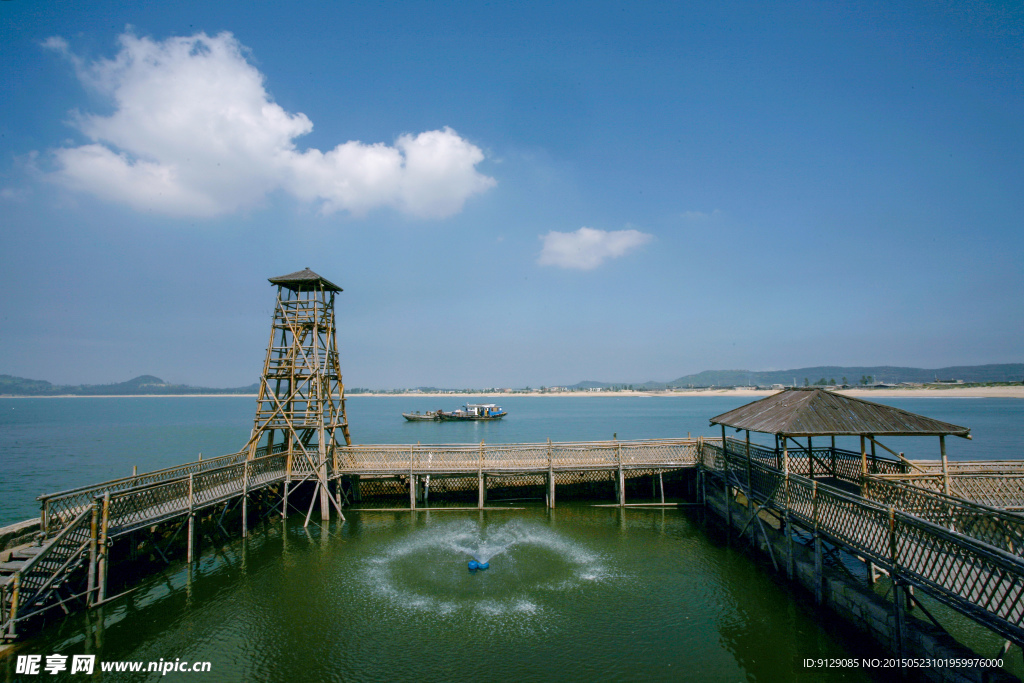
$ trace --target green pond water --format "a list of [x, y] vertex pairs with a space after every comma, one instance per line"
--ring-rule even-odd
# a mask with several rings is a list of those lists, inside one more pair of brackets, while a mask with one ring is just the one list
[[[843, 628], [834, 616], [821, 616], [807, 601], [743, 551], [743, 543], [705, 528], [697, 511], [600, 508], [604, 500], [560, 500], [553, 512], [532, 501], [519, 510], [400, 513], [351, 511], [346, 522], [303, 528], [301, 516], [258, 525], [248, 540], [204, 544], [200, 561], [190, 570], [179, 560], [147, 579], [130, 596], [52, 624], [15, 647], [14, 656], [0, 659], [0, 681], [77, 680], [150, 681], [715, 681], [866, 680], [880, 673], [848, 668], [806, 669], [803, 659], [885, 656], [880, 648]], [[6, 524], [37, 514], [36, 494], [127, 475], [134, 464], [144, 471], [237, 449], [249, 433], [254, 400], [227, 397], [191, 399], [0, 399], [0, 463], [3, 473], [0, 518]], [[741, 398], [677, 399], [508, 399], [509, 417], [500, 423], [406, 424], [400, 412], [454, 407], [455, 400], [353, 397], [349, 402], [349, 418], [356, 443], [460, 443], [647, 438], [714, 435], [706, 419], [746, 402]], [[923, 399], [890, 403], [972, 428], [975, 441], [952, 440], [953, 456], [981, 459], [1019, 457], [1016, 434], [1024, 414], [1024, 401]], [[98, 661], [210, 661], [209, 673], [17, 675], [17, 654], [95, 654]], [[1001, 640], [932, 604], [942, 622], [985, 656], [994, 656]], [[896, 446], [914, 457], [935, 457], [936, 443], [908, 440]], [[488, 559], [488, 571], [469, 573], [468, 559]], [[1021, 674], [1020, 651], [1013, 650], [1013, 672]]]
[[[260, 526], [248, 541], [204, 548], [203, 558], [192, 571], [180, 565], [150, 580], [131, 596], [104, 607], [101, 614], [74, 616], [22, 644], [19, 653], [97, 654], [97, 661], [210, 661], [209, 673], [103, 674], [102, 680], [297, 681], [397, 681], [508, 680], [564, 681], [791, 680], [867, 680], [863, 671], [853, 669], [805, 670], [803, 658], [842, 658], [869, 651], [871, 646], [832, 629], [753, 561], [704, 530], [698, 519], [678, 510], [620, 510], [573, 503], [550, 512], [541, 507], [480, 512], [446, 511], [411, 513], [350, 512], [347, 523], [304, 529], [298, 516]], [[487, 571], [469, 572], [466, 563], [473, 558], [491, 563]], [[7, 680], [19, 680], [9, 658]]]

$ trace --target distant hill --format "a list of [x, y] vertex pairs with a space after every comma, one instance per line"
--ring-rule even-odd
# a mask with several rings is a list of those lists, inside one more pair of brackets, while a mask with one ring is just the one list
[[803, 384], [805, 378], [812, 384], [822, 378], [839, 383], [858, 384], [862, 377], [871, 377], [873, 382], [897, 383], [904, 382], [924, 383], [939, 380], [960, 380], [971, 383], [1023, 381], [1024, 377], [1024, 364], [993, 364], [974, 366], [954, 366], [935, 369], [927, 369], [891, 366], [818, 366], [776, 371], [749, 371], [745, 370], [707, 371], [678, 378], [666, 384], [676, 387], [697, 386], [738, 386], [784, 384]]
[[[774, 384], [803, 385], [805, 377], [811, 385], [824, 378], [829, 383], [846, 383], [852, 385], [860, 384], [862, 378], [870, 377], [873, 383], [885, 382], [894, 384], [902, 382], [925, 383], [940, 380], [961, 380], [967, 383], [1004, 382], [1024, 382], [1024, 363], [969, 366], [954, 366], [935, 369], [927, 369], [891, 366], [819, 366], [773, 371], [727, 370], [714, 370], [683, 376], [667, 382], [649, 382], [627, 385], [639, 390], [656, 390], [674, 387], [747, 386], [768, 386]], [[624, 383], [608, 383], [588, 380], [569, 387], [575, 389], [619, 387]]]
[[223, 394], [253, 394], [258, 392], [258, 383], [245, 387], [223, 389], [170, 384], [157, 377], [150, 375], [143, 375], [125, 382], [101, 385], [55, 385], [45, 381], [22, 378], [9, 375], [0, 375], [0, 395], [30, 396], [79, 395], [97, 396], [140, 395]]

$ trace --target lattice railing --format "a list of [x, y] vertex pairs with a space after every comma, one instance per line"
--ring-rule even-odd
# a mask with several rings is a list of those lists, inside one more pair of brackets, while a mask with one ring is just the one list
[[[821, 476], [830, 476], [857, 483], [861, 476], [861, 454], [853, 451], [828, 447], [812, 447], [810, 458], [806, 449], [791, 444], [787, 450], [789, 471], [795, 474]], [[902, 461], [885, 456], [873, 455], [869, 453], [865, 455], [867, 473], [904, 473], [908, 467]], [[749, 444], [750, 460], [770, 468], [783, 469], [783, 451], [756, 444]], [[747, 444], [744, 440], [728, 437], [730, 451], [746, 457]], [[722, 439], [717, 439], [715, 443], [720, 443]]]
[[[155, 523], [237, 497], [247, 484], [249, 490], [254, 490], [284, 479], [286, 474], [287, 454], [279, 453], [210, 470], [172, 481], [118, 492], [110, 496], [108, 519], [110, 534], [114, 535]], [[248, 483], [244, 480], [247, 468], [249, 473]]]
[[[1008, 468], [1004, 471], [988, 470], [972, 470], [965, 468], [953, 468], [950, 462], [949, 494], [977, 504], [1007, 510], [1024, 511], [1024, 472]], [[885, 476], [879, 478], [939, 493], [945, 493], [945, 479], [939, 467], [930, 466], [924, 474], [913, 473], [900, 476]]]
[[697, 460], [696, 439], [672, 440], [587, 442], [561, 442], [530, 444], [428, 445], [405, 445], [337, 447], [338, 473], [457, 473], [481, 471], [496, 472], [511, 471], [570, 470], [623, 468], [689, 466], [695, 465]]
[[[182, 465], [77, 488], [57, 493], [43, 495], [38, 498], [42, 508], [42, 529], [45, 534], [50, 535], [57, 533], [69, 522], [74, 519], [98, 497], [106, 493], [114, 493], [137, 487], [155, 484], [180, 478], [229, 465], [245, 459], [247, 455], [247, 450], [218, 457], [190, 462]], [[266, 447], [262, 447], [257, 450], [257, 456], [266, 455]], [[273, 450], [277, 453], [283, 448], [283, 444], [276, 444]]]
[[701, 456], [702, 466], [719, 476], [750, 467], [754, 499], [790, 516], [803, 525], [891, 570], [897, 575], [926, 590], [935, 598], [975, 618], [1012, 640], [1024, 637], [1024, 560], [990, 544], [889, 506], [884, 506], [796, 474], [781, 472], [754, 462], [747, 465], [745, 457], [731, 451], [724, 453], [719, 445], [705, 441]]
[[862, 486], [863, 495], [867, 498], [937, 524], [955, 532], [961, 533], [1020, 557], [1024, 558], [1024, 516], [967, 501], [884, 478], [871, 476], [865, 479]]
[[4, 591], [3, 625], [0, 632], [14, 635], [17, 623], [37, 613], [48, 609], [61, 599], [70, 599], [70, 595], [57, 595], [70, 574], [78, 569], [87, 558], [93, 538], [95, 506], [89, 505], [72, 520], [51, 540], [19, 570], [14, 575], [9, 589]]

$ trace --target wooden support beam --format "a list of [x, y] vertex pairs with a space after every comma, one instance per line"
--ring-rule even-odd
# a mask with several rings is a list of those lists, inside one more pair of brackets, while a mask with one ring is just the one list
[[108, 558], [108, 548], [109, 544], [108, 537], [110, 497], [110, 493], [106, 492], [103, 497], [101, 521], [98, 551], [99, 555], [98, 564], [98, 588], [97, 602], [103, 602], [106, 596], [107, 582]]
[[[188, 516], [187, 547], [187, 564], [193, 563], [193, 555], [195, 544], [194, 524], [195, 520], [194, 507], [194, 475], [189, 473], [188, 484], [189, 505]], [[243, 527], [243, 537], [246, 531]]]
[[950, 495], [950, 482], [946, 449], [945, 444], [945, 436], [940, 434], [940, 450], [942, 466], [943, 482], [943, 491], [946, 496]]

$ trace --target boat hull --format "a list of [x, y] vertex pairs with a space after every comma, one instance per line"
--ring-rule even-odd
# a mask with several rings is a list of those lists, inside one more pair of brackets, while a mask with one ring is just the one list
[[502, 414], [487, 416], [474, 416], [468, 415], [464, 416], [458, 415], [442, 414], [439, 419], [442, 421], [491, 421], [500, 420], [508, 414], [506, 413], [500, 413]]

